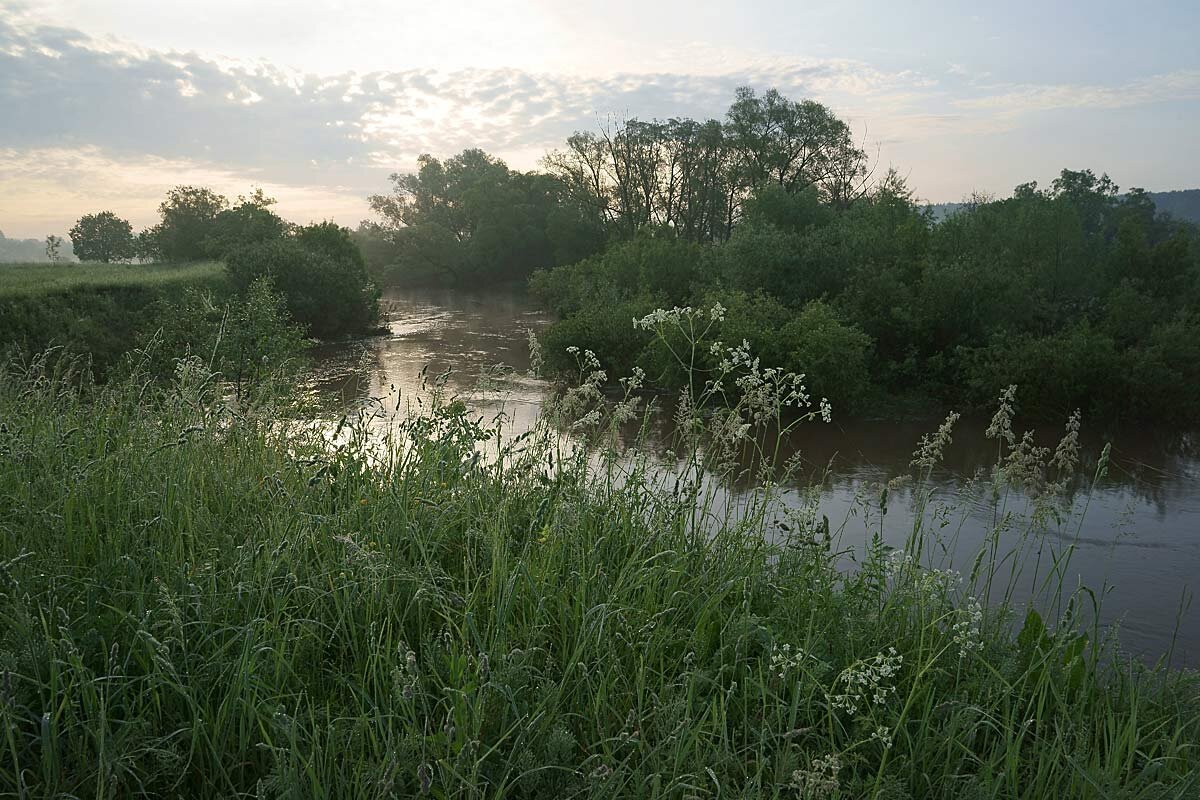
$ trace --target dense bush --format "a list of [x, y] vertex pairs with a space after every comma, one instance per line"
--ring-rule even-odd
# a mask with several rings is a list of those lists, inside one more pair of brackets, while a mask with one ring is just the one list
[[310, 335], [322, 338], [369, 332], [379, 323], [378, 291], [368, 278], [363, 260], [347, 231], [328, 222], [299, 229], [289, 238], [255, 244], [231, 252], [227, 258], [227, 268], [235, 287], [244, 291], [258, 278], [267, 277], [284, 297], [292, 318], [306, 328]]
[[782, 363], [788, 369], [805, 374], [808, 389], [815, 397], [826, 397], [838, 408], [856, 412], [865, 406], [871, 383], [869, 368], [873, 343], [869, 336], [857, 328], [843, 322], [833, 308], [821, 301], [811, 301], [779, 331], [779, 336], [790, 349], [788, 360]]
[[[729, 308], [720, 338], [751, 343], [766, 362], [806, 373], [813, 392], [838, 399], [837, 406], [867, 412], [879, 404], [909, 408], [929, 397], [964, 410], [981, 408], [1009, 384], [1020, 384], [1029, 411], [1057, 417], [1076, 407], [1102, 417], [1189, 421], [1200, 419], [1200, 408], [1189, 389], [1200, 365], [1194, 345], [1200, 308], [1200, 229], [1157, 214], [1145, 192], [1118, 195], [1112, 181], [1089, 172], [1064, 171], [1048, 191], [1024, 184], [1008, 200], [972, 202], [939, 224], [919, 208], [894, 174], [846, 208], [824, 201], [810, 188], [793, 194], [778, 186], [766, 187], [747, 201], [744, 217], [727, 241], [699, 249], [664, 232], [616, 244], [592, 259], [536, 274], [530, 286], [573, 334], [585, 333], [605, 367], [628, 363], [630, 354], [609, 349], [593, 329], [606, 316], [592, 307], [628, 302], [642, 315], [659, 306], [723, 304]], [[669, 369], [646, 371], [670, 385]], [[649, 368], [658, 362], [647, 352], [639, 363]], [[626, 337], [610, 335], [613, 346], [626, 346]], [[551, 343], [566, 338], [552, 330]]]
[[139, 336], [140, 357], [136, 362], [158, 377], [170, 377], [180, 358], [196, 358], [233, 388], [242, 402], [264, 400], [292, 391], [307, 343], [301, 327], [292, 321], [282, 296], [276, 293], [268, 277], [259, 277], [242, 293], [223, 298], [199, 287], [189, 288], [180, 298], [160, 300], [147, 310], [147, 319]]

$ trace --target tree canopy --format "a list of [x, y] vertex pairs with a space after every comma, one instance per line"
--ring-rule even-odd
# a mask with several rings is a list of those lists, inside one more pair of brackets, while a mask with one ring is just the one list
[[587, 209], [572, 205], [560, 182], [546, 174], [513, 172], [504, 162], [474, 148], [443, 161], [426, 154], [420, 157], [417, 173], [392, 174], [393, 192], [370, 197], [370, 205], [381, 221], [364, 232], [364, 237], [387, 243], [384, 248], [372, 248], [372, 254], [389, 263], [383, 265], [392, 280], [427, 282], [464, 283], [483, 276], [500, 282], [523, 278], [535, 268], [567, 263], [597, 250], [602, 240], [598, 220], [589, 218]]
[[128, 260], [134, 256], [134, 239], [130, 223], [110, 211], [102, 211], [97, 213], [85, 215], [79, 219], [69, 232], [73, 251], [80, 261], [112, 262]]

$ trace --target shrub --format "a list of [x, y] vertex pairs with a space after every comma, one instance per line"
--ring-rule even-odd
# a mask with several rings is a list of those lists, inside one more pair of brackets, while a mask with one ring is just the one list
[[629, 302], [612, 304], [598, 303], [552, 326], [542, 334], [541, 339], [545, 370], [552, 375], [573, 376], [577, 370], [577, 361], [566, 351], [569, 346], [601, 354], [601, 365], [612, 379], [629, 374], [641, 361], [643, 350], [650, 341], [650, 335], [634, 329], [632, 320], [643, 312], [645, 305]]
[[329, 229], [337, 226], [323, 224], [303, 229], [297, 237], [261, 243], [236, 250], [227, 257], [227, 268], [235, 287], [244, 291], [258, 278], [267, 276], [286, 300], [287, 307], [293, 318], [318, 339], [369, 332], [378, 322], [378, 291], [368, 279], [363, 261], [350, 239], [348, 231], [341, 235]]
[[806, 375], [806, 384], [813, 397], [827, 397], [835, 407], [854, 411], [862, 408], [870, 386], [869, 370], [873, 343], [868, 335], [855, 326], [844, 323], [829, 305], [821, 301], [812, 301], [782, 329], [782, 339], [792, 344], [786, 367]]
[[171, 376], [179, 358], [197, 357], [232, 385], [242, 401], [276, 397], [293, 387], [300, 358], [307, 346], [302, 328], [290, 319], [283, 297], [276, 292], [266, 276], [254, 280], [245, 292], [222, 302], [209, 291], [199, 288], [189, 289], [180, 299], [161, 301], [151, 310], [150, 321], [139, 338], [144, 364], [160, 377]]

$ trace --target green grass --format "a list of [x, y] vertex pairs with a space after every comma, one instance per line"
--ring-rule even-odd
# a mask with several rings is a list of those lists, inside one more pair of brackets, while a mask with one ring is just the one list
[[156, 305], [178, 299], [191, 287], [212, 291], [217, 297], [230, 291], [223, 266], [219, 261], [185, 264], [108, 265], [89, 263], [46, 264], [0, 264], [0, 355], [17, 353], [32, 354], [54, 347], [89, 358], [95, 375], [104, 377], [159, 323]]
[[[457, 403], [438, 404], [406, 422], [383, 450], [352, 425], [335, 449], [319, 435], [223, 407], [213, 381], [193, 364], [161, 390], [136, 379], [95, 388], [39, 363], [0, 372], [0, 791], [11, 796], [367, 797], [930, 798], [1188, 798], [1200, 792], [1200, 689], [1194, 676], [1123, 661], [1102, 645], [1086, 614], [1044, 624], [1001, 607], [976, 618], [968, 601], [971, 589], [1008, 568], [1003, 559], [986, 559], [961, 594], [950, 577], [871, 548], [849, 574], [837, 568], [839, 544], [797, 521], [781, 538], [765, 500], [701, 533], [694, 524], [695, 491], [662, 485], [635, 464], [627, 475], [560, 449], [549, 425], [523, 440], [499, 442]], [[481, 461], [473, 455], [484, 441], [501, 455]]]
[[112, 264], [67, 262], [57, 263], [0, 263], [0, 299], [16, 297], [32, 297], [83, 290], [104, 291], [134, 287], [157, 289], [179, 284], [210, 283], [220, 278], [224, 266], [220, 262], [208, 261], [182, 264]]

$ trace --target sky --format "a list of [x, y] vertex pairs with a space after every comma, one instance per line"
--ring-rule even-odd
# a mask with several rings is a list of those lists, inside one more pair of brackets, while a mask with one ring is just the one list
[[519, 169], [530, 169], [571, 134], [617, 118], [721, 118], [742, 84], [824, 102], [849, 123], [883, 169], [895, 167], [924, 201], [957, 201], [978, 190], [1004, 197], [1020, 182], [1048, 182], [1061, 168], [1104, 170], [1121, 186], [1155, 191], [1200, 187], [1200, 1], [1010, 0], [1006, 3], [764, 0], [521, 0], [454, 2], [271, 0], [0, 1], [0, 232], [13, 239], [65, 232], [83, 213], [111, 209], [140, 228], [154, 223], [162, 195], [174, 184], [208, 185], [233, 198], [261, 185], [293, 222], [328, 219], [351, 226], [368, 217], [367, 195], [388, 191], [390, 173], [411, 171], [421, 152], [446, 157], [479, 146]]

